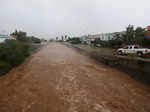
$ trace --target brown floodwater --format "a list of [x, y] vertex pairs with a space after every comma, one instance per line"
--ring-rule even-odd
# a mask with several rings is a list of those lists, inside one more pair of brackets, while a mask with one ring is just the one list
[[13, 70], [3, 77], [0, 78], [0, 112], [150, 112], [150, 89], [132, 79], [126, 74], [111, 68], [99, 63], [87, 56], [83, 55], [72, 49], [58, 43], [52, 43], [47, 46], [43, 47], [40, 51], [35, 54], [27, 59], [25, 63], [18, 67], [13, 69]]

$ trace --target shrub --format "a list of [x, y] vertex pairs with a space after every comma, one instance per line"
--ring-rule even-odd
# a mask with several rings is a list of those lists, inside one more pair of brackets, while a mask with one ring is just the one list
[[11, 65], [8, 63], [0, 60], [0, 75], [2, 75], [9, 71], [11, 69]]
[[29, 52], [28, 48], [29, 49], [28, 45], [26, 45], [22, 43], [18, 42], [20, 41], [12, 40], [6, 40], [6, 41], [5, 43], [1, 43], [0, 46], [0, 60], [6, 61], [5, 62], [10, 64], [12, 67], [17, 66], [23, 62], [28, 55], [29, 57]]
[[68, 41], [73, 44], [80, 44], [81, 43], [80, 38], [70, 38]]
[[34, 43], [41, 43], [41, 40], [40, 39], [33, 36], [28, 38]]

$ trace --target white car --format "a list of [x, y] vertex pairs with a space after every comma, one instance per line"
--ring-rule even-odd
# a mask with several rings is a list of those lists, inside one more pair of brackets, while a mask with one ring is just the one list
[[119, 55], [128, 54], [136, 54], [140, 56], [140, 55], [149, 54], [150, 54], [150, 49], [146, 48], [142, 48], [136, 45], [131, 45], [127, 46], [123, 48], [118, 49], [117, 52]]

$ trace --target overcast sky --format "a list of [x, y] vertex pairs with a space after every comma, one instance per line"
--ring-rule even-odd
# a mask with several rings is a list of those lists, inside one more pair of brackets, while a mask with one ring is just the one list
[[136, 26], [140, 26], [144, 27], [150, 24], [150, 0], [0, 0], [0, 33], [6, 33], [11, 32], [15, 29], [19, 29], [25, 31], [29, 33], [29, 35], [34, 35], [48, 38], [57, 36], [64, 35], [78, 36], [86, 34], [102, 33], [109, 32], [113, 32], [125, 30], [125, 28], [128, 24], [132, 24]]

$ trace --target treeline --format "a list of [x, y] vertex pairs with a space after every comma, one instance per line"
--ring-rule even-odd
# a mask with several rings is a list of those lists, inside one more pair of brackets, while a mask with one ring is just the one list
[[126, 30], [123, 34], [119, 35], [117, 34], [114, 36], [116, 37], [111, 40], [107, 41], [95, 40], [93, 43], [94, 45], [99, 44], [103, 47], [108, 47], [117, 48], [123, 45], [138, 45], [146, 47], [144, 46], [150, 46], [150, 39], [148, 38], [146, 38], [146, 36], [147, 30], [144, 28], [140, 27], [134, 28], [134, 26], [133, 25], [129, 25], [126, 29]]
[[150, 45], [150, 39], [148, 38], [146, 38], [146, 34], [147, 32], [146, 28], [138, 27], [135, 29], [133, 25], [129, 25], [126, 29], [126, 33], [123, 35], [122, 39], [122, 43], [125, 44], [137, 44], [143, 46], [145, 46]]
[[11, 34], [15, 39], [13, 40], [7, 40], [3, 43], [0, 43], [0, 75], [2, 75], [9, 71], [10, 69], [19, 65], [24, 62], [24, 61], [30, 54], [30, 48], [33, 42], [40, 43], [40, 39], [39, 39], [35, 37], [28, 37], [26, 32], [21, 31], [17, 31], [17, 30]]
[[37, 43], [41, 43], [41, 40], [38, 38], [34, 36], [27, 36], [27, 33], [22, 31], [17, 31], [17, 30], [10, 35], [14, 36], [18, 41], [23, 42], [30, 42]]

